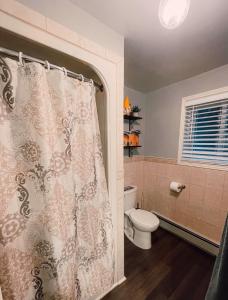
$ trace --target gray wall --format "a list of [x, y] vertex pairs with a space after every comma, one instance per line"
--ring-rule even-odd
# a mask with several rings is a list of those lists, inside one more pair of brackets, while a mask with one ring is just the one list
[[[144, 154], [145, 134], [145, 116], [146, 108], [145, 110], [146, 104], [146, 94], [143, 93], [133, 89], [129, 88], [125, 86], [124, 91], [124, 96], [129, 96], [132, 105], [137, 105], [142, 109], [140, 113], [140, 115], [143, 119], [138, 121], [135, 125], [134, 127], [135, 129], [139, 129], [143, 132], [142, 133], [140, 136], [140, 143], [143, 147], [142, 148], [138, 148], [138, 150], [135, 150], [134, 153], [135, 154], [143, 155]], [[124, 124], [124, 129], [127, 130], [128, 130], [128, 122], [125, 121]], [[124, 154], [126, 155], [128, 154], [126, 150]]]
[[52, 19], [78, 33], [95, 42], [119, 55], [123, 56], [124, 52], [124, 38], [120, 35], [104, 24], [99, 21], [95, 18], [68, 0], [17, 0], [26, 6], [27, 6]]
[[228, 86], [228, 65], [226, 65], [221, 67], [180, 82], [171, 85], [150, 93], [146, 97], [146, 120], [145, 126], [146, 130], [145, 135], [145, 145], [144, 154], [148, 156], [154, 156], [170, 158], [177, 158], [178, 151], [180, 118], [181, 110], [182, 97], [188, 96], [218, 88]]

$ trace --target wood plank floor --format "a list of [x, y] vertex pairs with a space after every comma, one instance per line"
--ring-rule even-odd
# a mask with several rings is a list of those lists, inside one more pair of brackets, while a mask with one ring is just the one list
[[215, 258], [193, 246], [163, 229], [159, 228], [153, 235], [153, 247], [149, 250], [142, 250], [136, 247], [125, 238], [125, 273], [127, 280], [102, 299], [104, 300], [167, 300], [204, 300], [211, 275]]

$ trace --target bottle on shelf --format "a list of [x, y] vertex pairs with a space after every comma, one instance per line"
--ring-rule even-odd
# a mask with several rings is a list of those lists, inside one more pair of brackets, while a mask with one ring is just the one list
[[124, 100], [124, 115], [130, 115], [132, 110], [132, 108], [130, 100], [128, 96], [126, 96]]

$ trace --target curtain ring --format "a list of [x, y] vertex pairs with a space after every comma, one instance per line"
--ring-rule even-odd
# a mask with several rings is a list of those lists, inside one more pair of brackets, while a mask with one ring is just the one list
[[23, 66], [22, 67], [24, 66], [23, 59], [23, 53], [21, 52], [18, 53], [19, 66]]
[[78, 75], [81, 77], [81, 81], [84, 82], [84, 76], [81, 74]]
[[65, 76], [67, 76], [67, 71], [65, 67], [62, 67], [62, 71], [63, 70]]
[[46, 59], [45, 62], [45, 68], [46, 66], [48, 73], [50, 70], [50, 64]]

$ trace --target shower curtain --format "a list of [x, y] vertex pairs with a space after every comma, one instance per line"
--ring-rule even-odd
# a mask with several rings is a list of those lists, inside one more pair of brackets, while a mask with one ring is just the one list
[[35, 63], [18, 64], [18, 62], [8, 58], [0, 57], [0, 285], [4, 300], [23, 300], [40, 299], [57, 300], [94, 299], [112, 286], [114, 270], [111, 207], [109, 201], [104, 170], [95, 99], [95, 89], [92, 84], [67, 77], [61, 70], [47, 70], [42, 65]]

